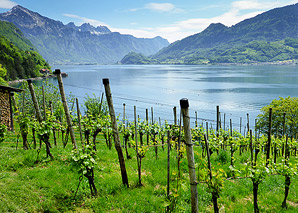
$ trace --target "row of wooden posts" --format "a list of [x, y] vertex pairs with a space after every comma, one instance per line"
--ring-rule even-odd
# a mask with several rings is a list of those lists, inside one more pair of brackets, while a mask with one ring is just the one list
[[[185, 135], [185, 140], [187, 156], [189, 168], [189, 173], [191, 193], [191, 198], [192, 212], [198, 212], [198, 197], [196, 177], [194, 156], [190, 122], [189, 109], [189, 104], [187, 99], [180, 99], [180, 104], [181, 108], [180, 127], [182, 118], [183, 118], [183, 124]], [[124, 157], [121, 146], [119, 134], [117, 126], [117, 122], [114, 109], [111, 91], [109, 83], [109, 79], [103, 79], [103, 83], [105, 88], [106, 99], [108, 104], [112, 127], [116, 152], [117, 150], [120, 166], [122, 179], [122, 183], [128, 187], [129, 187], [128, 178], [126, 170]], [[54, 73], [57, 77], [59, 88], [64, 109], [70, 135], [73, 147], [73, 149], [78, 150], [69, 110], [64, 90], [64, 87], [60, 70], [56, 69]], [[36, 113], [37, 120], [41, 123], [43, 119], [31, 80], [27, 80], [27, 81]], [[137, 154], [138, 170], [139, 182], [141, 185], [141, 175], [139, 155]], [[169, 172], [169, 151], [170, 147], [168, 144], [168, 177], [167, 194], [169, 197]], [[172, 110], [174, 110], [174, 123], [177, 123], [176, 111], [176, 107]], [[47, 153], [51, 156], [49, 149], [50, 149], [50, 145], [46, 143], [46, 147]], [[136, 127], [136, 106], [134, 109], [135, 125]], [[138, 154], [138, 142], [136, 136], [136, 150]], [[80, 113], [78, 109], [79, 126], [80, 124]], [[148, 110], [146, 110], [147, 121], [148, 119]], [[152, 123], [153, 121], [153, 108], [152, 111]], [[82, 134], [80, 130], [80, 136], [82, 140]], [[76, 98], [77, 104], [78, 106], [78, 101]], [[137, 132], [134, 133], [137, 135]], [[125, 114], [125, 107], [124, 112]], [[169, 145], [169, 139], [168, 142]]]
[[[191, 202], [192, 212], [198, 212], [198, 196], [196, 176], [194, 155], [192, 139], [191, 132], [190, 117], [189, 112], [189, 103], [187, 99], [181, 99], [180, 102], [181, 111], [180, 122], [180, 126], [183, 119], [183, 126], [185, 138], [185, 142], [188, 162], [190, 183], [191, 195]], [[126, 170], [124, 156], [122, 151], [115, 113], [113, 105], [112, 95], [109, 82], [109, 79], [103, 79], [103, 82], [105, 89], [106, 98], [109, 109], [114, 139], [114, 143], [118, 156], [123, 184], [129, 187], [128, 178]], [[59, 69], [56, 69], [54, 73], [57, 75], [58, 83], [62, 101], [65, 113], [69, 131], [71, 138], [73, 149], [78, 150], [69, 110], [65, 95], [63, 83], [61, 73]], [[42, 123], [42, 117], [39, 108], [37, 100], [31, 80], [27, 80], [32, 98], [34, 106], [36, 113], [37, 120]], [[220, 123], [220, 119], [219, 106], [217, 106], [217, 121], [216, 130], [219, 134]], [[139, 182], [141, 185], [141, 169], [139, 155], [137, 154], [138, 170]], [[173, 110], [174, 114], [174, 123], [177, 124], [176, 108], [175, 106]], [[136, 111], [136, 107], [134, 107], [134, 114], [135, 126], [137, 126]], [[210, 178], [212, 179], [210, 160], [208, 159], [208, 165], [210, 172]], [[169, 165], [168, 168], [168, 180], [167, 193], [169, 196]], [[138, 154], [138, 144], [137, 137], [135, 137], [136, 143], [136, 150]], [[78, 117], [79, 126], [80, 124], [80, 113], [77, 109]], [[146, 108], [146, 118], [148, 121], [148, 111]], [[207, 137], [205, 139], [206, 143], [206, 147], [208, 147]], [[169, 164], [169, 150], [168, 151], [168, 166]], [[137, 128], [135, 128], [135, 135], [137, 135]], [[82, 133], [80, 129], [80, 136], [82, 140]], [[153, 108], [152, 111], [152, 123], [153, 121]], [[125, 116], [125, 104], [124, 106], [124, 118]], [[196, 127], [197, 125], [197, 113], [196, 115]], [[47, 152], [49, 147], [46, 143]], [[247, 126], [249, 130], [249, 121]], [[77, 105], [78, 107], [78, 101], [76, 98]], [[209, 159], [209, 153], [207, 153]], [[270, 144], [270, 141], [267, 142]]]

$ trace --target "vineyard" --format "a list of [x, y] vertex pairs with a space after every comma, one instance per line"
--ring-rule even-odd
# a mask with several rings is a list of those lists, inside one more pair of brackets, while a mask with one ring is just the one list
[[209, 128], [208, 122], [191, 126], [187, 99], [180, 99], [180, 113], [173, 109], [174, 123], [157, 122], [149, 118], [148, 109], [144, 120], [139, 118], [136, 105], [134, 109], [134, 118], [129, 121], [125, 115], [125, 103], [122, 114], [116, 115], [113, 108], [112, 94], [108, 79], [103, 79], [106, 94], [99, 97], [86, 97], [84, 103], [84, 112], [82, 116], [78, 99], [72, 96], [65, 97], [60, 71], [56, 71], [60, 88], [47, 83], [40, 87], [33, 85], [30, 80], [22, 85], [23, 92], [14, 99], [15, 132], [7, 132], [5, 125], [0, 125], [0, 212], [7, 212], [140, 212], [280, 212], [298, 212], [298, 182], [297, 173], [298, 165], [297, 150], [298, 144], [295, 123], [289, 114], [267, 107], [252, 130], [247, 122], [244, 132], [233, 130], [232, 120], [227, 130], [221, 120], [218, 106], [216, 128]]

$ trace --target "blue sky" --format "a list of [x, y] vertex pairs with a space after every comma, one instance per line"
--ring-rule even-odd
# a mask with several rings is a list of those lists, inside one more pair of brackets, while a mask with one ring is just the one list
[[52, 19], [61, 21], [65, 24], [73, 21], [77, 26], [87, 22], [95, 26], [100, 25], [104, 25], [115, 31], [125, 34], [131, 34], [137, 37], [142, 37], [151, 38], [157, 36], [161, 36], [172, 42], [202, 31], [211, 23], [222, 23], [228, 26], [233, 25], [247, 18], [249, 18], [268, 10], [279, 7], [297, 3], [298, 0], [242, 0], [238, 1], [228, 0], [215, 0], [211, 1], [201, 0], [114, 0], [20, 0], [0, 0], [0, 12], [5, 12], [14, 6], [18, 4]]

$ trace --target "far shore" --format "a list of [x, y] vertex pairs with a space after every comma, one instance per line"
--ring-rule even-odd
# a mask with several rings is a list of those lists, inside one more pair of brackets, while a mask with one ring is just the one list
[[[52, 74], [48, 74], [50, 75], [39, 76], [41, 77], [29, 78], [32, 80], [41, 80], [49, 78], [56, 78], [56, 75]], [[15, 80], [6, 82], [10, 85], [16, 84], [17, 83], [21, 83], [27, 80], [28, 79], [19, 79]], [[68, 74], [64, 72], [61, 73], [62, 77], [68, 77]]]

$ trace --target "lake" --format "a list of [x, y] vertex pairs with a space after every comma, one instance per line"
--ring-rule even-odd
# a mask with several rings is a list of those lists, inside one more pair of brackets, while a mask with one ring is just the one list
[[[298, 92], [298, 66], [288, 65], [290, 66], [265, 65], [251, 66], [253, 65], [241, 66], [201, 66], [179, 65], [69, 65], [53, 66], [53, 69], [59, 68], [61, 71], [69, 74], [68, 78], [63, 78], [65, 89], [67, 94], [71, 93], [78, 98], [80, 103], [83, 104], [86, 94], [100, 96], [104, 89], [102, 82], [102, 78], [109, 78], [116, 113], [122, 115], [124, 102], [126, 105], [126, 113], [129, 120], [133, 120], [133, 107], [137, 106], [137, 114], [143, 119], [147, 108], [151, 117], [151, 107], [153, 107], [154, 115], [154, 120], [162, 122], [167, 119], [171, 124], [173, 121], [173, 107], [177, 106], [177, 112], [179, 112], [179, 100], [186, 97], [189, 100], [191, 121], [193, 125], [197, 111], [198, 122], [200, 123], [208, 121], [215, 129], [216, 111], [216, 105], [220, 107], [222, 122], [224, 121], [224, 113], [226, 118], [226, 126], [230, 125], [228, 120], [232, 119], [233, 123], [233, 128], [239, 129], [240, 117], [242, 117], [242, 125], [247, 122], [247, 113], [249, 113], [251, 126], [253, 126], [255, 118], [259, 114], [262, 107], [268, 104], [274, 99], [281, 97], [293, 96], [297, 96]], [[57, 83], [55, 79], [51, 79], [56, 85]]]

